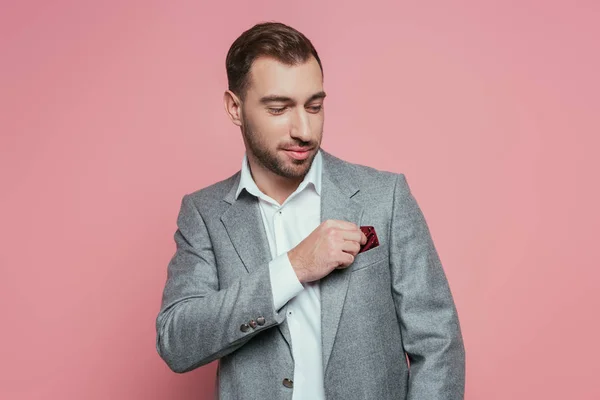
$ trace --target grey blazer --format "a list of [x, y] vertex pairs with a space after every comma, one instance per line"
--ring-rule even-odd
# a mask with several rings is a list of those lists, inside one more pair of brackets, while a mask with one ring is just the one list
[[[403, 174], [382, 171], [344, 161], [321, 149], [323, 156], [321, 220], [336, 219], [375, 227], [381, 245], [357, 255], [350, 268], [336, 270], [321, 280], [322, 357], [326, 399], [362, 400], [408, 399], [412, 400], [463, 399], [465, 374], [465, 354], [457, 312], [449, 286], [424, 217], [411, 192]], [[168, 266], [167, 279], [156, 324], [156, 349], [173, 372], [184, 373], [218, 359], [216, 392], [219, 399], [292, 399], [294, 364], [285, 306], [279, 311], [274, 309], [269, 271], [270, 250], [256, 198], [244, 191], [234, 200], [240, 176], [239, 171], [231, 177], [183, 197], [175, 234], [176, 251]], [[251, 320], [260, 322], [253, 328], [241, 327]]]

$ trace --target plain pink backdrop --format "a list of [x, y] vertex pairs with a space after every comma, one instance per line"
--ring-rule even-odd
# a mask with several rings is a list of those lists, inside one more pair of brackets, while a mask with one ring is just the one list
[[600, 4], [595, 1], [280, 2], [239, 0], [226, 2], [182, 1], [13, 1], [0, 4], [0, 297], [0, 399], [211, 399], [216, 363], [180, 376], [170, 371], [155, 351], [155, 323], [169, 260], [174, 251], [173, 233], [181, 196], [229, 176], [239, 169], [244, 150], [239, 131], [226, 118], [221, 101], [226, 82], [224, 59], [230, 43], [244, 30], [259, 21], [279, 20], [300, 29], [314, 42], [324, 63], [327, 98], [324, 148], [343, 159], [405, 174], [429, 224], [457, 304], [467, 351], [467, 399], [599, 399], [600, 321], [598, 236], [600, 195], [599, 182]]

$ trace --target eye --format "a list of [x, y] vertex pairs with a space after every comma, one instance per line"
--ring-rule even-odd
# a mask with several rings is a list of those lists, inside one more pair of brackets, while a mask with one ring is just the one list
[[287, 107], [269, 107], [268, 110], [271, 114], [278, 115], [283, 113]]
[[314, 105], [312, 106], [308, 106], [307, 108], [309, 112], [313, 113], [317, 113], [321, 111], [322, 107], [322, 105]]

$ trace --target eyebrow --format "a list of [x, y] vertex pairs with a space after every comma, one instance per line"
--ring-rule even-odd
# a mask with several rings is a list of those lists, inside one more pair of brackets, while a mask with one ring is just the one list
[[[261, 104], [265, 104], [274, 102], [295, 103], [295, 101], [291, 98], [286, 96], [272, 95], [261, 97], [260, 102]], [[326, 97], [326, 94], [323, 90], [319, 92], [314, 94], [307, 100], [306, 104], [318, 99], [322, 99]]]

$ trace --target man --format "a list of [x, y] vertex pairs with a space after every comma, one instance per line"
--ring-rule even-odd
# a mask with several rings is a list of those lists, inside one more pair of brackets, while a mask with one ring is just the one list
[[318, 54], [309, 40], [295, 29], [279, 23], [264, 23], [247, 30], [231, 45], [226, 62], [229, 87], [224, 96], [225, 110], [234, 124], [240, 127], [246, 150], [241, 170], [227, 179], [183, 197], [175, 239], [177, 249], [168, 267], [168, 275], [157, 323], [157, 351], [174, 372], [186, 372], [218, 359], [217, 392], [219, 399], [409, 399], [413, 400], [462, 399], [464, 390], [464, 348], [456, 310], [446, 278], [425, 221], [403, 175], [345, 162], [320, 148], [324, 118], [323, 70]]

